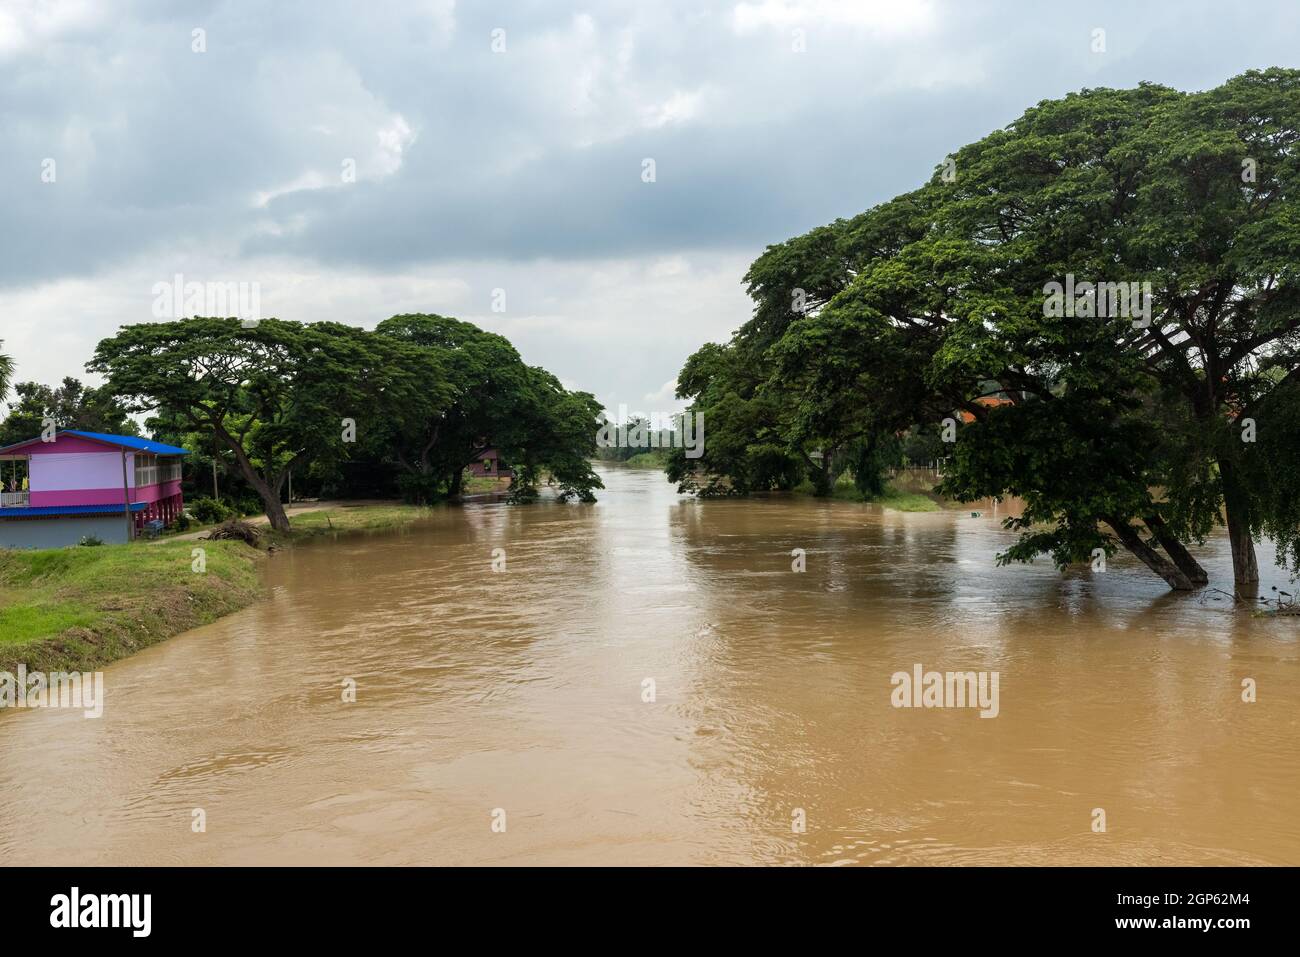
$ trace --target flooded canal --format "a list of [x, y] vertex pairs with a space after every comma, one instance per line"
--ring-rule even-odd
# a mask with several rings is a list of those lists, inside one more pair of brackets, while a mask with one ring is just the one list
[[[598, 506], [451, 507], [409, 530], [309, 544], [271, 557], [265, 602], [108, 667], [103, 718], [67, 711], [16, 712], [0, 716], [0, 858], [10, 864], [565, 864], [1300, 863], [1300, 623], [1260, 619], [1207, 598], [1174, 596], [1151, 574], [1118, 556], [1106, 572], [1060, 575], [1047, 564], [996, 569], [992, 556], [1010, 540], [991, 512], [900, 513], [845, 503], [781, 499], [703, 503], [678, 496], [657, 472], [608, 467]], [[999, 673], [997, 717], [985, 719], [976, 708], [894, 708], [892, 674], [927, 670]], [[1231, 580], [1224, 540], [1202, 551], [1216, 585]], [[1266, 546], [1259, 557], [1272, 584], [1284, 584]], [[1255, 679], [1258, 701], [1242, 702], [1242, 679]], [[792, 572], [792, 549], [806, 550], [806, 572]], [[493, 549], [504, 549], [505, 570], [493, 572]], [[346, 680], [356, 681], [356, 703], [343, 701]], [[1105, 811], [1105, 833], [1094, 832], [1095, 808]]]

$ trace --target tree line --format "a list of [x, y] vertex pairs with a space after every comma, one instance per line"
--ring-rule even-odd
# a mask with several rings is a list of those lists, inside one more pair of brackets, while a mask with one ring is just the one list
[[[1276, 68], [1243, 74], [1210, 91], [1189, 94], [1147, 83], [1135, 89], [1090, 89], [1036, 105], [1013, 123], [951, 154], [921, 188], [766, 249], [746, 274], [754, 315], [724, 344], [707, 344], [688, 358], [678, 378], [678, 391], [710, 424], [704, 458], [695, 464], [674, 453], [667, 472], [683, 491], [716, 494], [791, 487], [807, 478], [824, 494], [847, 467], [871, 482], [901, 436], [950, 432], [940, 493], [962, 501], [1018, 495], [1025, 511], [1007, 524], [1021, 534], [999, 561], [1026, 561], [1045, 553], [1062, 566], [1126, 548], [1175, 589], [1190, 589], [1208, 578], [1187, 547], [1226, 524], [1237, 584], [1259, 581], [1254, 542], [1264, 533], [1275, 539], [1280, 563], [1300, 569], [1300, 71]], [[1123, 282], [1149, 289], [1149, 319], [1108, 309], [1100, 290]], [[1080, 294], [1067, 310], [1049, 293], [1068, 283]]]
[[[350, 465], [364, 464], [368, 486], [395, 490], [418, 504], [461, 494], [464, 470], [491, 446], [514, 471], [509, 494], [514, 502], [536, 499], [543, 480], [554, 487], [560, 500], [592, 501], [601, 482], [590, 466], [601, 407], [589, 393], [569, 391], [547, 370], [526, 364], [507, 339], [456, 319], [427, 313], [393, 316], [370, 331], [343, 324], [199, 317], [126, 326], [99, 343], [86, 369], [105, 378], [97, 390], [67, 378], [58, 390], [20, 382], [17, 402], [0, 430], [12, 442], [36, 436], [46, 415], [61, 428], [136, 434], [132, 415], [147, 414], [146, 426], [155, 438], [194, 450], [208, 462], [222, 460], [257, 498], [274, 528], [290, 527], [282, 500], [289, 475], [321, 486], [338, 485]], [[0, 396], [13, 378], [12, 362], [0, 357]]]

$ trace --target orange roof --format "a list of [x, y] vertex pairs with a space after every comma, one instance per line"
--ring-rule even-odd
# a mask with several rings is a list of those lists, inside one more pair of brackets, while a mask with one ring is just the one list
[[[994, 396], [982, 396], [975, 399], [976, 404], [983, 406], [992, 407], [1004, 405], [1015, 404], [1011, 399]], [[959, 414], [963, 423], [969, 423], [974, 421], [974, 415], [968, 411], [962, 410]]]

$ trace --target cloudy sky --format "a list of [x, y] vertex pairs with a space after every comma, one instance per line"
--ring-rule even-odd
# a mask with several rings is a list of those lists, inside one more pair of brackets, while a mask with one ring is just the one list
[[526, 357], [615, 408], [671, 411], [673, 379], [684, 358], [704, 341], [723, 339], [750, 314], [740, 277], [764, 246], [880, 202], [925, 180], [949, 151], [1015, 119], [1031, 103], [1087, 86], [1130, 86], [1147, 79], [1187, 90], [1209, 88], [1248, 68], [1300, 65], [1300, 13], [1293, 2], [968, 2], [964, 0], [823, 0], [459, 3], [448, 0], [409, 2], [90, 0], [0, 0], [0, 337], [24, 380], [79, 375], [96, 342], [121, 325], [152, 320], [153, 285], [181, 273], [186, 281], [259, 283], [263, 315], [305, 321], [331, 319], [370, 327], [394, 313], [424, 311], [458, 316], [507, 335]]

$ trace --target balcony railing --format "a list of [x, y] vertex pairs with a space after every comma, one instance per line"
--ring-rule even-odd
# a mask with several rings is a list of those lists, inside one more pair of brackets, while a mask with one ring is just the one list
[[29, 491], [20, 491], [18, 492], [0, 492], [0, 508], [23, 507], [29, 506]]

